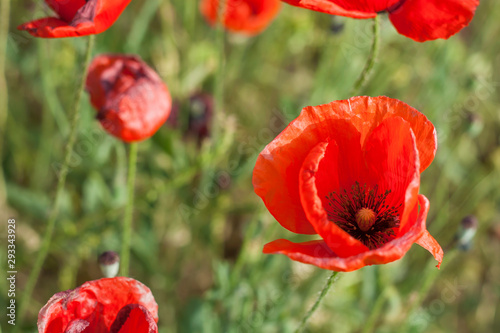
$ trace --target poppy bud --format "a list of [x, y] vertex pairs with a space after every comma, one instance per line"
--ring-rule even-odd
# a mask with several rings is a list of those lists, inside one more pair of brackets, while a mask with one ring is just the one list
[[198, 143], [201, 144], [202, 140], [210, 135], [210, 126], [212, 119], [213, 114], [214, 102], [212, 96], [208, 94], [204, 93], [198, 93], [191, 96], [190, 101], [190, 108], [188, 124], [188, 134], [193, 136], [197, 138]]
[[120, 260], [119, 256], [116, 252], [112, 251], [106, 251], [99, 256], [98, 260], [103, 276], [107, 278], [111, 278], [115, 277], [118, 273]]
[[469, 250], [472, 244], [472, 241], [476, 233], [478, 225], [478, 221], [476, 217], [472, 215], [470, 215], [463, 218], [459, 229], [456, 235], [457, 245], [459, 249], [465, 251]]
[[472, 113], [467, 113], [467, 127], [466, 129], [470, 136], [473, 138], [477, 137], [481, 132], [484, 126], [484, 123], [482, 118], [479, 114], [470, 112]]
[[106, 131], [126, 142], [140, 141], [151, 137], [163, 124], [169, 116], [171, 109], [171, 98], [167, 88], [158, 75], [137, 56], [111, 55], [100, 55], [95, 58], [90, 65], [86, 81], [86, 89], [90, 95], [91, 102], [98, 112], [97, 117]]

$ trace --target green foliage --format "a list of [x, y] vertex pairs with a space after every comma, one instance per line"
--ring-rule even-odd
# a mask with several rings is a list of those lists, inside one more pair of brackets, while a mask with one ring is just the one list
[[[281, 237], [296, 241], [312, 239], [282, 230], [252, 190], [251, 175], [257, 154], [307, 105], [316, 105], [347, 97], [367, 58], [371, 41], [371, 22], [330, 16], [286, 6], [271, 26], [259, 36], [248, 38], [227, 34], [224, 51], [216, 44], [216, 31], [205, 23], [193, 1], [133, 1], [115, 25], [96, 38], [97, 53], [135, 52], [158, 71], [181, 107], [179, 128], [166, 125], [151, 139], [140, 144], [139, 151], [130, 275], [151, 287], [159, 306], [160, 332], [293, 332], [314, 301], [330, 272], [294, 262], [283, 256], [262, 255], [263, 244]], [[422, 176], [420, 192], [431, 200], [428, 229], [442, 245], [451, 243], [464, 215], [476, 214], [481, 224], [470, 252], [448, 249], [441, 271], [426, 251], [415, 246], [399, 261], [342, 275], [310, 322], [309, 332], [500, 332], [500, 238], [491, 231], [500, 224], [500, 160], [499, 65], [500, 3], [483, 0], [471, 25], [449, 40], [417, 43], [396, 33], [386, 16], [382, 16], [380, 54], [373, 75], [363, 94], [395, 97], [424, 112], [437, 128], [439, 143], [437, 158]], [[6, 181], [8, 205], [5, 211], [18, 221], [17, 243], [18, 287], [21, 292], [40, 243], [54, 191], [68, 128], [67, 115], [79, 78], [85, 43], [79, 39], [41, 40], [16, 31], [13, 27], [42, 14], [33, 9], [31, 0], [13, 1], [6, 73], [9, 91], [9, 113], [5, 129], [2, 165]], [[38, 311], [54, 293], [101, 277], [96, 257], [105, 250], [120, 251], [120, 224], [126, 200], [126, 146], [102, 131], [88, 100], [84, 96], [82, 120], [51, 250], [34, 294], [27, 319], [21, 324], [25, 333], [34, 331]], [[188, 98], [197, 91], [214, 92], [220, 52], [224, 52], [224, 114], [217, 127], [224, 129], [213, 146], [210, 137], [200, 144], [185, 134]], [[333, 22], [344, 25], [343, 31], [335, 33], [329, 28]], [[5, 257], [1, 251], [0, 261], [5, 268]]]

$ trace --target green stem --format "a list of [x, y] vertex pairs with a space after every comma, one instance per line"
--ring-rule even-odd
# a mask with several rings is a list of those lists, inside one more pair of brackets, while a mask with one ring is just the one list
[[[78, 122], [80, 118], [80, 103], [84, 89], [86, 75], [90, 61], [95, 37], [92, 34], [87, 40], [87, 46], [82, 76], [72, 108], [70, 134], [65, 149], [64, 163], [61, 168], [58, 180], [55, 199], [51, 208], [45, 232], [43, 238], [41, 247], [37, 255], [34, 266], [30, 273], [28, 280], [24, 289], [24, 293], [20, 303], [19, 314], [19, 322], [22, 322], [42, 267], [49, 251], [54, 229], [58, 215], [62, 196], [64, 189], [67, 174], [68, 174], [71, 157], [76, 139], [78, 126]], [[16, 325], [15, 332], [19, 329], [20, 325]]]
[[316, 311], [324, 297], [326, 296], [330, 288], [337, 279], [337, 277], [339, 273], [334, 271], [328, 279], [325, 285], [321, 291], [316, 301], [309, 311], [306, 314], [303, 318], [300, 325], [296, 331], [296, 333], [304, 332], [303, 331], [306, 326], [307, 322], [314, 312]]
[[379, 14], [374, 18], [372, 32], [373, 30], [373, 36], [372, 43], [369, 56], [366, 63], [364, 68], [360, 75], [356, 81], [351, 91], [350, 96], [355, 96], [359, 94], [363, 89], [367, 83], [373, 71], [374, 66], [377, 58], [380, 40], [380, 32], [379, 21], [380, 23]]
[[[0, 161], [2, 161], [3, 151], [3, 139], [5, 131], [5, 127], [8, 111], [8, 94], [5, 70], [6, 59], [7, 55], [7, 48], [9, 25], [10, 0], [1, 0], [0, 5]], [[2, 207], [6, 199], [5, 184], [2, 165], [0, 163], [0, 207]]]
[[224, 17], [226, 1], [223, 0], [219, 2], [217, 25], [216, 28], [216, 43], [219, 50], [218, 67], [215, 80], [215, 84], [214, 95], [215, 101], [214, 114], [212, 118], [211, 130], [214, 144], [217, 142], [217, 139], [220, 135], [219, 130], [224, 130], [219, 126], [220, 124], [224, 107], [224, 80], [225, 72], [224, 74], [225, 58], [225, 32], [223, 24], [223, 17]]
[[134, 189], [135, 183], [136, 167], [138, 144], [136, 143], [130, 144], [127, 184], [127, 203], [123, 223], [123, 233], [121, 254], [120, 263], [120, 275], [124, 276], [128, 276], [129, 272], [130, 251], [130, 247], [132, 231], [133, 210], [134, 202]]

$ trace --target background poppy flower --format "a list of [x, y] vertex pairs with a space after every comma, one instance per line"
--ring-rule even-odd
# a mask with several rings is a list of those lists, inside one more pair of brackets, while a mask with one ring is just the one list
[[57, 17], [49, 17], [36, 20], [22, 24], [17, 28], [20, 30], [25, 30], [35, 37], [53, 38], [70, 37], [74, 37], [97, 34], [105, 31], [115, 22], [131, 0], [44, 0], [57, 14]]
[[92, 105], [97, 109], [98, 113], [97, 117], [106, 131], [126, 142], [140, 141], [150, 137], [158, 130], [167, 119], [171, 110], [171, 98], [166, 86], [156, 72], [147, 65], [137, 56], [113, 55], [100, 55], [94, 59], [90, 65], [86, 81], [86, 89], [89, 93]]
[[158, 307], [149, 288], [137, 280], [125, 277], [118, 277], [114, 278], [106, 278], [87, 282], [75, 289], [56, 293], [39, 312], [37, 325], [40, 333], [79, 332], [115, 332], [126, 333], [147, 332], [152, 333], [158, 331], [156, 324], [158, 320]]
[[280, 239], [264, 246], [264, 253], [282, 253], [294, 260], [337, 271], [352, 271], [367, 265], [387, 263], [401, 258], [415, 241], [429, 250], [440, 263], [444, 254], [439, 245], [426, 230], [426, 218], [430, 202], [422, 195], [418, 195], [421, 172], [432, 162], [437, 147], [435, 128], [424, 115], [402, 102], [385, 97], [354, 97], [348, 100], [337, 101], [324, 105], [303, 108], [301, 115], [296, 119], [262, 151], [257, 160], [253, 175], [254, 190], [263, 200], [267, 208], [282, 226], [293, 232], [303, 234], [318, 234], [323, 239], [299, 244]]
[[[229, 30], [234, 32], [238, 32], [250, 35], [258, 34], [266, 28], [278, 13], [281, 5], [279, 0], [225, 0], [225, 4], [223, 25]], [[219, 0], [202, 0], [200, 4], [200, 10], [210, 24], [215, 25], [218, 17], [219, 4]]]
[[338, 15], [361, 19], [372, 18], [376, 16], [379, 12], [385, 11], [389, 13], [389, 18], [399, 33], [420, 42], [441, 38], [446, 39], [455, 34], [470, 23], [473, 17], [477, 6], [479, 5], [479, 0], [358, 0], [354, 1], [336, 0], [282, 0], [292, 5], [326, 13], [333, 15]]

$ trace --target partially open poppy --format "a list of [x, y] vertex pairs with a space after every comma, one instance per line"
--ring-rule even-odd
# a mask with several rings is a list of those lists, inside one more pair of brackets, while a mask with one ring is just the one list
[[91, 102], [98, 112], [97, 116], [106, 131], [126, 142], [133, 142], [143, 140], [152, 136], [162, 125], [167, 119], [171, 110], [171, 98], [166, 86], [156, 72], [144, 63], [138, 56], [122, 55], [100, 55], [95, 58], [90, 65], [86, 81], [86, 90], [90, 93]]
[[20, 30], [25, 30], [35, 37], [51, 38], [74, 37], [97, 34], [105, 31], [115, 22], [131, 0], [44, 0], [56, 13], [58, 17], [47, 17], [22, 24], [17, 28]]
[[[229, 30], [249, 35], [254, 35], [259, 33], [266, 28], [278, 13], [281, 5], [279, 0], [225, 0], [225, 8], [220, 11], [224, 13], [224, 18], [221, 23]], [[220, 15], [219, 10], [219, 0], [202, 0], [200, 4], [200, 10], [210, 24], [215, 25], [217, 21], [217, 17]]]
[[357, 0], [353, 1], [337, 0], [281, 0], [292, 5], [330, 14], [362, 19], [373, 18], [381, 12], [388, 12], [391, 21], [399, 33], [420, 42], [441, 38], [446, 39], [455, 34], [470, 23], [480, 0]]
[[280, 239], [265, 245], [263, 253], [282, 253], [297, 261], [336, 271], [352, 271], [367, 265], [388, 263], [401, 258], [415, 241], [430, 251], [441, 264], [443, 254], [442, 249], [426, 230], [426, 219], [429, 203], [426, 197], [418, 194], [420, 182], [420, 174], [433, 160], [437, 146], [435, 128], [424, 115], [402, 102], [385, 97], [354, 97], [348, 100], [337, 101], [324, 105], [304, 108], [299, 116], [259, 154], [253, 175], [254, 190], [263, 200], [267, 208], [282, 226], [293, 232], [301, 234], [317, 234], [323, 239], [300, 243]]
[[135, 333], [139, 332], [150, 333], [158, 332], [157, 324], [158, 318], [158, 307], [149, 288], [135, 279], [122, 277], [106, 278], [87, 282], [75, 289], [61, 292], [54, 295], [40, 311], [37, 322], [39, 333], [61, 333], [65, 332], [74, 333], [108, 332], [117, 333]]

